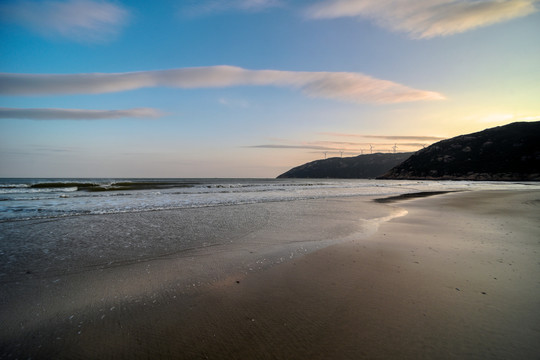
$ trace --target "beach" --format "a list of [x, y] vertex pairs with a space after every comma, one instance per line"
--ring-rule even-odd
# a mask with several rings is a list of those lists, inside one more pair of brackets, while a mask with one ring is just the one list
[[371, 196], [287, 201], [203, 208], [100, 215], [85, 215], [49, 220], [34, 220], [0, 223], [3, 235], [15, 246], [1, 251], [12, 256], [2, 265], [0, 350], [1, 358], [162, 359], [537, 359], [540, 352], [540, 190], [462, 191], [378, 202]]

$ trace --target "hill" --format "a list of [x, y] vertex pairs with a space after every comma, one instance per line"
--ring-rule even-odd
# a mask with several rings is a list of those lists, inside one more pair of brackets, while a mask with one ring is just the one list
[[477, 180], [540, 181], [540, 122], [517, 122], [508, 125], [487, 129], [480, 132], [464, 135], [441, 141], [417, 152], [408, 159], [395, 167], [379, 178], [386, 179], [432, 179]]
[[389, 154], [375, 153], [377, 154], [360, 155], [355, 157], [339, 158], [338, 157], [322, 160], [317, 160], [294, 168], [278, 176], [278, 178], [375, 178], [384, 174], [388, 171], [408, 158], [413, 153], [403, 153]]

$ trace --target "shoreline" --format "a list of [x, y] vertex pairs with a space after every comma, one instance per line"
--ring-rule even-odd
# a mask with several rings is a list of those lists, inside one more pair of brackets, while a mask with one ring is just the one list
[[[444, 194], [426, 198], [403, 200], [392, 204], [408, 210], [407, 216], [395, 217], [389, 222], [369, 224], [379, 228], [363, 237], [349, 221], [367, 200], [345, 199], [331, 204], [347, 221], [333, 215], [333, 225], [349, 228], [340, 241], [280, 262], [265, 264], [257, 271], [243, 273], [239, 268], [225, 269], [232, 253], [221, 253], [222, 263], [215, 267], [216, 274], [224, 270], [215, 281], [187, 289], [157, 286], [145, 296], [133, 300], [114, 298], [115, 284], [136, 291], [141, 284], [123, 284], [121, 279], [140, 275], [131, 273], [138, 267], [142, 281], [173, 281], [178, 272], [189, 270], [170, 259], [151, 259], [155, 273], [144, 275], [147, 269], [139, 266], [104, 269], [103, 284], [110, 286], [112, 303], [91, 302], [78, 313], [37, 322], [34, 328], [9, 341], [4, 336], [0, 350], [6, 358], [29, 354], [34, 358], [208, 358], [313, 359], [402, 358], [480, 359], [484, 358], [533, 359], [539, 351], [540, 332], [536, 326], [540, 321], [537, 306], [540, 300], [538, 252], [540, 191], [525, 190], [521, 191], [478, 191]], [[316, 229], [324, 234], [304, 234], [306, 227], [297, 227], [300, 219], [286, 219], [298, 214], [291, 212], [274, 218], [276, 222], [246, 235], [251, 241], [262, 240], [269, 235], [302, 237], [335, 235], [336, 227]], [[321, 221], [320, 213], [311, 209], [302, 219]], [[249, 258], [249, 249], [244, 246], [240, 257]], [[285, 211], [277, 205], [273, 211]]]

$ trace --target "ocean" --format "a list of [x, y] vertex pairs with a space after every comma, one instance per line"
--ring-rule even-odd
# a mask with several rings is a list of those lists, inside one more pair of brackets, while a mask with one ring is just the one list
[[93, 214], [108, 214], [234, 205], [283, 201], [359, 196], [385, 197], [417, 192], [466, 190], [481, 189], [489, 190], [531, 188], [539, 183], [480, 182], [460, 181], [399, 181], [395, 180], [335, 179], [139, 179], [86, 179], [60, 178], [52, 179], [6, 178], [0, 180], [0, 222], [5, 222], [35, 219], [45, 219]]

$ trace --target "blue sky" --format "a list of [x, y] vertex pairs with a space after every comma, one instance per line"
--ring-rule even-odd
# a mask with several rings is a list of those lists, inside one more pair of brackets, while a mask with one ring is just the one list
[[395, 144], [399, 151], [414, 151], [441, 139], [516, 121], [540, 121], [540, 3], [533, 0], [395, 0], [330, 0], [308, 1], [267, 0], [125, 1], [63, 0], [33, 1], [1, 1], [0, 7], [0, 177], [275, 177], [291, 167], [326, 156], [352, 156], [373, 151], [390, 152]]

